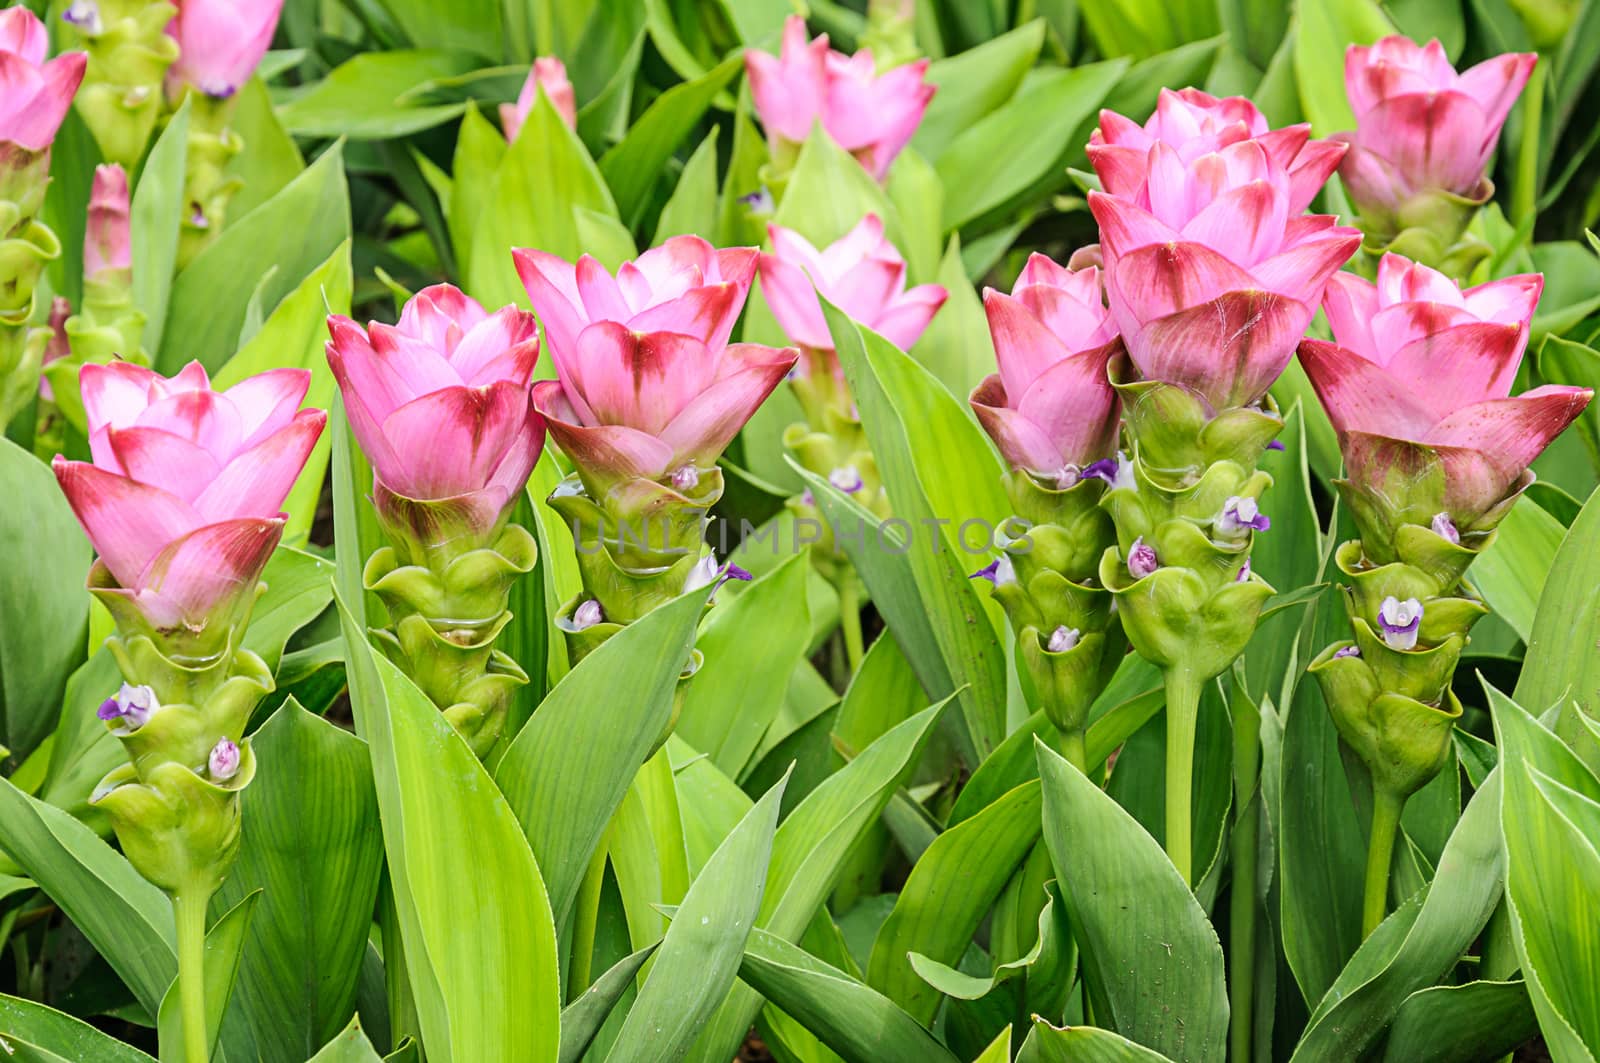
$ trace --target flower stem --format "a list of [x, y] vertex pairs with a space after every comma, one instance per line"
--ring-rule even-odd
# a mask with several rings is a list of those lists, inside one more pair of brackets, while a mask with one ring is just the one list
[[1244, 1062], [1252, 1059], [1253, 1005], [1256, 929], [1256, 883], [1258, 875], [1260, 806], [1254, 800], [1258, 790], [1260, 758], [1260, 710], [1243, 688], [1237, 672], [1230, 698], [1234, 740], [1234, 775], [1236, 820], [1232, 840], [1232, 884], [1230, 892], [1230, 1028], [1231, 1058]]
[[838, 588], [840, 619], [850, 673], [853, 677], [860, 667], [864, 655], [863, 638], [860, 615], [860, 603], [854, 571], [845, 571]]
[[210, 897], [210, 890], [188, 887], [177, 890], [172, 896], [176, 926], [179, 968], [178, 972], [184, 1051], [186, 1063], [209, 1063], [210, 1043], [207, 1029], [205, 981], [205, 945], [207, 910]]
[[1061, 755], [1074, 767], [1081, 773], [1087, 775], [1087, 759], [1085, 734], [1083, 730], [1068, 732], [1063, 732], [1060, 745]]
[[1404, 799], [1397, 795], [1381, 790], [1375, 790], [1365, 881], [1362, 936], [1363, 940], [1373, 932], [1383, 920], [1387, 912], [1387, 892], [1394, 844]]
[[1165, 683], [1167, 719], [1166, 730], [1165, 820], [1167, 853], [1186, 883], [1193, 885], [1191, 843], [1191, 813], [1193, 758], [1201, 685], [1189, 667], [1180, 665], [1166, 670]]
[[609, 831], [600, 841], [590, 861], [575, 901], [567, 996], [569, 1002], [578, 999], [590, 985], [595, 937], [605, 869], [608, 855]]
[[[1537, 187], [1540, 149], [1542, 138], [1542, 116], [1547, 72], [1546, 63], [1535, 64], [1523, 94], [1522, 135], [1517, 157], [1511, 216], [1514, 224], [1519, 226], [1531, 219], [1537, 208]], [[1525, 243], [1531, 239], [1531, 232], [1523, 238]]]

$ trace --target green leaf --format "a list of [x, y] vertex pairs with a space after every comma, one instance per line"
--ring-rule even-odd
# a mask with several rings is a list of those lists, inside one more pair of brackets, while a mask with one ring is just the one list
[[955, 397], [965, 396], [995, 368], [995, 352], [983, 303], [967, 277], [961, 255], [962, 250], [959, 236], [952, 236], [938, 269], [937, 281], [949, 292], [946, 302], [915, 346], [915, 356]]
[[[337, 387], [326, 358], [327, 315], [350, 313], [352, 293], [351, 241], [347, 238], [283, 298], [247, 344], [227, 361], [215, 375], [214, 386], [221, 390], [268, 369], [290, 367], [310, 370], [311, 380], [303, 405], [309, 408], [331, 408]], [[305, 463], [305, 467], [282, 505], [289, 516], [283, 540], [292, 546], [306, 543], [322, 492], [331, 450], [331, 433], [325, 430]]]
[[1042, 20], [1034, 20], [959, 54], [931, 62], [924, 79], [938, 88], [912, 138], [911, 147], [935, 162], [959, 134], [1012, 98], [1033, 66], [1043, 43], [1046, 26]]
[[1600, 837], [1600, 782], [1567, 746], [1543, 727], [1516, 702], [1488, 686], [1505, 786], [1501, 814], [1506, 856], [1506, 892], [1514, 946], [1540, 1026], [1554, 1058], [1592, 1059], [1600, 1048], [1600, 1017], [1590, 1005], [1594, 985], [1600, 980], [1600, 928], [1581, 914], [1600, 885], [1600, 857], [1593, 838]]
[[[1003, 621], [998, 606], [979, 598], [968, 577], [988, 560], [994, 532], [1010, 509], [1001, 486], [1001, 467], [989, 441], [963, 407], [927, 371], [875, 333], [858, 326], [825, 300], [822, 307], [899, 523], [909, 534], [907, 557], [917, 590], [961, 708], [972, 764], [980, 761], [1005, 737], [1005, 660], [999, 634]], [[974, 526], [982, 533], [976, 549], [967, 529]], [[836, 538], [851, 534], [850, 528], [835, 528]], [[949, 690], [929, 690], [936, 697]]]
[[1346, 46], [1350, 44], [1370, 44], [1397, 31], [1376, 0], [1301, 0], [1297, 7], [1297, 27], [1294, 31], [1294, 68], [1302, 110], [1311, 123], [1313, 135], [1319, 137], [1354, 128], [1355, 120], [1347, 99], [1344, 83], [1344, 61]]
[[706, 588], [658, 608], [603, 643], [556, 685], [516, 738], [497, 767], [496, 778], [545, 874], [553, 910], [564, 923], [593, 852], [642, 763], [669, 723], [678, 679], [693, 646], [695, 627], [711, 589]]
[[969, 819], [941, 833], [914, 866], [890, 914], [878, 931], [867, 970], [867, 981], [924, 1024], [932, 1022], [942, 995], [915, 972], [909, 957], [912, 951], [952, 967], [961, 959], [981, 921], [1038, 838], [1040, 831], [1040, 786], [1031, 781], [1012, 790]]
[[743, 69], [743, 55], [735, 55], [700, 77], [674, 86], [656, 98], [647, 110], [632, 123], [625, 138], [600, 159], [599, 166], [615, 198], [620, 218], [630, 225], [637, 224], [648, 204], [648, 198], [667, 161], [697, 124], [714, 99]]
[[583, 238], [577, 212], [582, 207], [614, 218], [619, 216], [610, 191], [584, 146], [542, 93], [500, 164], [487, 195], [478, 201], [469, 256], [463, 255], [469, 291], [486, 306], [527, 305], [527, 297], [514, 269], [511, 248], [534, 247], [572, 261], [592, 249]]
[[1555, 517], [1530, 500], [1521, 499], [1501, 523], [1495, 540], [1474, 563], [1471, 570], [1471, 579], [1492, 611], [1507, 622], [1524, 642], [1530, 638], [1534, 627], [1536, 607], [1548, 574], [1567, 531]]
[[1041, 1018], [1036, 1018], [1017, 1057], [1016, 1063], [1162, 1063], [1167, 1057], [1127, 1039], [1112, 1031], [1088, 1026], [1056, 1028]]
[[714, 126], [686, 162], [671, 196], [666, 203], [658, 220], [652, 245], [659, 245], [672, 236], [687, 234], [715, 234], [719, 211], [719, 199], [717, 183], [717, 141], [721, 126]]
[[743, 776], [763, 736], [781, 708], [791, 673], [805, 657], [811, 629], [805, 590], [812, 563], [809, 551], [799, 551], [733, 598], [724, 591], [724, 600], [709, 615], [695, 646], [704, 654], [704, 663], [684, 691], [682, 710], [674, 730], [688, 743], [710, 755], [719, 768], [736, 779]]
[[[369, 744], [389, 868], [399, 912], [408, 972], [430, 1058], [463, 1062], [496, 1059], [556, 1060], [559, 1048], [559, 977], [554, 924], [538, 867], [513, 813], [478, 760], [424, 694], [386, 658], [373, 653], [363, 629], [337, 594], [343, 624], [352, 704], [358, 731]], [[518, 1007], [503, 1007], [505, 987], [517, 986]]]
[[463, 113], [469, 105], [464, 102], [428, 105], [420, 102], [414, 90], [420, 84], [471, 72], [479, 66], [478, 59], [460, 52], [433, 50], [397, 50], [358, 53], [279, 109], [279, 117], [288, 133], [304, 137], [349, 137], [356, 140], [401, 138], [439, 125]]
[[501, 0], [459, 0], [443, 6], [433, 0], [378, 0], [391, 18], [414, 44], [435, 48], [464, 51], [490, 61], [502, 59], [504, 47]]
[[[906, 720], [864, 750], [842, 770], [827, 779], [789, 814], [776, 834], [761, 912], [754, 925], [790, 942], [799, 938], [832, 888], [846, 858], [908, 776], [949, 700], [931, 707]], [[705, 1063], [725, 1063], [733, 1055], [762, 1005], [758, 993], [746, 987], [736, 985], [687, 1058]], [[717, 775], [714, 765], [704, 763], [703, 774]], [[686, 830], [690, 802], [685, 800]]]
[[1065, 163], [1080, 147], [1070, 136], [1089, 119], [1128, 67], [1128, 60], [1119, 58], [1069, 69], [1041, 68], [1033, 72], [1011, 101], [984, 117], [952, 140], [935, 164], [945, 191], [943, 227], [948, 231], [1012, 203], [1041, 182], [1055, 187], [1066, 183]]
[[474, 105], [464, 113], [458, 130], [450, 177], [453, 181], [448, 202], [441, 201], [457, 261], [464, 267], [472, 263], [471, 244], [479, 214], [493, 192], [499, 169], [508, 151], [508, 146], [501, 133]]
[[606, 1060], [617, 1063], [680, 1058], [713, 1015], [728, 988], [734, 983], [750, 930], [761, 907], [784, 781], [780, 781], [761, 798], [713, 853], [676, 911], [648, 975]]
[[849, 1063], [955, 1063], [956, 1057], [915, 1019], [882, 994], [782, 938], [758, 929], [751, 934], [739, 972], [741, 980], [785, 1013], [800, 1022], [822, 1042]]
[[[1281, 757], [1283, 768], [1274, 794], [1264, 771], [1263, 792], [1269, 807], [1279, 809], [1273, 823], [1279, 843], [1283, 953], [1303, 997], [1310, 1003], [1321, 999], [1361, 942], [1361, 874], [1366, 852], [1366, 823], [1357, 814], [1339, 747], [1339, 739], [1317, 681], [1298, 682], [1283, 725]], [[1348, 620], [1338, 596], [1329, 594], [1314, 603], [1303, 622], [1303, 645], [1319, 650], [1335, 640], [1348, 637]], [[1329, 538], [1336, 542], [1355, 535], [1342, 511]]]
[[381, 1058], [361, 1028], [359, 1016], [352, 1016], [349, 1022], [338, 1035], [321, 1047], [306, 1063], [381, 1063]]
[[1194, 895], [1152, 837], [1102, 790], [1041, 742], [1036, 746], [1043, 789], [1043, 833], [1082, 948], [1084, 976], [1110, 1009], [1100, 1018], [1134, 1041], [1178, 1061], [1221, 1059], [1226, 1041], [1228, 1008], [1221, 945]]
[[160, 346], [172, 284], [184, 204], [184, 181], [190, 106], [187, 98], [172, 115], [147, 156], [131, 199], [130, 224], [133, 305], [145, 314], [143, 345], [152, 355]]
[[1600, 641], [1600, 504], [1595, 503], [1599, 490], [1585, 504], [1556, 553], [1539, 600], [1514, 698], [1521, 704], [1544, 707], [1570, 696], [1581, 709], [1592, 716], [1600, 707], [1595, 695], [1600, 688], [1600, 658], [1592, 650]]
[[[208, 1042], [216, 1053], [219, 1034], [234, 986], [244, 939], [260, 896], [258, 891], [249, 894], [228, 910], [206, 931], [203, 954], [204, 1003]], [[157, 1013], [157, 1022], [161, 1063], [185, 1063], [182, 1010], [179, 985], [176, 978], [162, 1000]]]
[[150, 1056], [79, 1019], [32, 1000], [0, 994], [0, 1048], [8, 1060], [17, 1060], [23, 1063], [75, 1063], [92, 1060], [96, 1063], [153, 1063]]
[[74, 672], [68, 681], [57, 726], [51, 737], [50, 761], [44, 783], [38, 794], [47, 802], [89, 822], [104, 822], [104, 817], [89, 806], [89, 797], [106, 773], [128, 760], [121, 743], [111, 736], [96, 712], [106, 695], [122, 683], [121, 674], [109, 649], [102, 647]]
[[253, 1035], [253, 1057], [269, 1063], [300, 1063], [337, 1033], [352, 1010], [381, 873], [383, 852], [371, 767], [365, 745], [357, 737], [307, 712], [291, 697], [253, 734], [253, 750], [269, 766], [242, 794], [242, 841], [239, 859], [217, 895], [225, 906], [259, 889], [262, 903], [247, 935], [237, 994]]
[[0, 847], [51, 898], [118, 975], [149, 1014], [155, 1015], [177, 969], [174, 920], [169, 899], [90, 829], [64, 811], [27, 796], [8, 781], [0, 780]]
[[1463, 812], [1441, 858], [1438, 872], [1414, 913], [1396, 913], [1385, 927], [1389, 934], [1373, 933], [1355, 954], [1314, 1011], [1293, 1057], [1296, 1063], [1348, 1060], [1376, 1041], [1410, 995], [1435, 983], [1451, 970], [1482, 929], [1499, 900], [1504, 871], [1499, 821], [1500, 781], [1492, 774]]
[[1460, 985], [1439, 985], [1417, 991], [1407, 998], [1395, 1016], [1384, 1044], [1382, 1063], [1489, 1063], [1503, 1057], [1538, 1034], [1538, 1026], [1525, 984], [1520, 981], [1500, 982], [1476, 981]]
[[295, 633], [322, 613], [332, 601], [331, 578], [335, 569], [334, 564], [312, 554], [286, 547], [279, 547], [269, 560], [261, 578], [267, 588], [258, 600], [251, 616], [243, 646], [261, 656], [271, 670], [276, 671], [287, 642]]
[[635, 977], [660, 944], [653, 943], [622, 958], [609, 969], [575, 1000], [563, 1008], [561, 1015], [561, 1038], [560, 1063], [579, 1063], [610, 1013], [625, 992], [633, 986]]
[[305, 169], [305, 162], [295, 143], [278, 121], [270, 93], [259, 75], [250, 79], [237, 95], [237, 103], [231, 126], [248, 148], [232, 158], [225, 169], [225, 176], [242, 180], [244, 184], [229, 204], [231, 216], [236, 219], [244, 216], [273, 197]]
[[[245, 215], [232, 218], [220, 237], [196, 257], [174, 282], [156, 368], [165, 373], [175, 372], [190, 360], [199, 360], [209, 371], [216, 371], [233, 355], [253, 292], [262, 284], [264, 306], [274, 307], [332, 255], [350, 235], [349, 197], [344, 176], [342, 146], [334, 146], [266, 203]], [[273, 268], [277, 271], [263, 284], [262, 277]]]
[[93, 554], [50, 468], [8, 440], [0, 439], [0, 495], [9, 501], [0, 510], [0, 586], [0, 742], [20, 761], [55, 727], [68, 677], [83, 659], [89, 601], [84, 582]]
[[[1127, 654], [1109, 683], [1090, 706], [1086, 750], [1091, 772], [1097, 772], [1102, 764], [1165, 705], [1159, 670], [1135, 654]], [[1034, 735], [1043, 738], [1049, 744], [1059, 743], [1060, 735], [1039, 710], [1016, 728], [996, 750], [977, 767], [957, 797], [946, 824], [951, 827], [980, 811], [1007, 791], [1038, 776], [1038, 761], [1034, 748]]]

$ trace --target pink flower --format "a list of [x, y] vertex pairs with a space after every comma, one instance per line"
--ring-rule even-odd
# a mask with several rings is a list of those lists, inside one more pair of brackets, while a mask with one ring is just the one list
[[127, 174], [119, 164], [96, 166], [88, 211], [84, 252], [84, 273], [87, 279], [107, 270], [126, 270], [131, 267], [130, 204]]
[[25, 7], [19, 5], [0, 10], [0, 142], [11, 142], [36, 153], [51, 145], [86, 71], [87, 53], [73, 52], [45, 61], [49, 40], [42, 22]]
[[327, 357], [341, 390], [351, 427], [375, 471], [380, 511], [392, 501], [386, 495], [415, 500], [457, 500], [475, 528], [490, 528], [523, 487], [544, 445], [544, 425], [530, 403], [529, 383], [540, 350], [534, 315], [510, 305], [492, 314], [454, 287], [443, 283], [420, 291], [405, 305], [397, 326], [371, 322], [366, 330], [344, 316], [330, 316]]
[[[1332, 217], [1299, 213], [1308, 196], [1306, 172], [1287, 169], [1270, 142], [1256, 136], [1201, 153], [1156, 140], [1149, 149], [1136, 183], [1126, 157], [1098, 151], [1096, 160], [1124, 193], [1090, 192], [1090, 207], [1100, 225], [1109, 303], [1132, 360], [1144, 377], [1182, 384], [1201, 394], [1217, 409], [1257, 402], [1281, 373], [1313, 315], [1327, 280], [1360, 245], [1360, 233], [1337, 225]], [[1309, 166], [1314, 175], [1332, 163], [1320, 153]]]
[[808, 42], [803, 18], [795, 14], [786, 20], [780, 57], [750, 49], [745, 54], [747, 74], [755, 106], [774, 152], [805, 142], [817, 121], [842, 148], [850, 152], [881, 182], [893, 161], [913, 136], [936, 89], [924, 80], [929, 61], [919, 60], [877, 75], [871, 49], [863, 49], [850, 56], [830, 50], [826, 34]]
[[1274, 130], [1253, 103], [1245, 97], [1218, 98], [1193, 87], [1177, 91], [1162, 88], [1154, 115], [1142, 126], [1113, 111], [1102, 110], [1099, 129], [1092, 131], [1088, 151], [1106, 193], [1137, 199], [1145, 178], [1149, 150], [1158, 142], [1175, 149], [1183, 162], [1190, 163], [1242, 141], [1255, 140], [1290, 176], [1289, 212], [1298, 214], [1307, 207], [1339, 163], [1345, 149], [1338, 142], [1310, 139], [1310, 124], [1297, 124]]
[[573, 86], [568, 78], [565, 66], [559, 58], [543, 57], [535, 60], [515, 103], [500, 105], [502, 126], [507, 140], [513, 142], [536, 102], [541, 89], [570, 128], [576, 127], [576, 102]]
[[1086, 467], [1114, 453], [1121, 405], [1107, 378], [1107, 361], [1119, 348], [1117, 328], [1102, 301], [1100, 275], [1096, 268], [1068, 271], [1040, 253], [1031, 255], [1009, 296], [986, 288], [984, 301], [1000, 371], [987, 377], [973, 392], [969, 401], [982, 424], [1009, 463], [1061, 488], [1072, 487]]
[[170, 380], [131, 363], [85, 364], [80, 379], [93, 463], [54, 458], [53, 469], [84, 530], [100, 556], [90, 583], [115, 609], [120, 602], [155, 628], [190, 634], [205, 631], [208, 619], [252, 599], [262, 569], [278, 542], [286, 516], [279, 511], [322, 430], [327, 415], [319, 409], [298, 409], [311, 380], [307, 370], [275, 369], [247, 379], [224, 392], [212, 391], [205, 369], [195, 361]]
[[767, 226], [773, 250], [760, 256], [759, 268], [762, 290], [777, 319], [792, 342], [812, 349], [831, 350], [833, 345], [818, 298], [819, 293], [859, 323], [881, 334], [904, 351], [914, 344], [948, 296], [944, 287], [933, 283], [906, 289], [906, 263], [898, 251], [884, 236], [882, 222], [875, 214], [868, 214], [847, 234], [820, 252], [800, 234], [777, 225]]
[[1362, 214], [1392, 215], [1420, 193], [1443, 192], [1478, 204], [1485, 200], [1493, 188], [1486, 183], [1486, 168], [1508, 114], [1526, 82], [1537, 59], [1534, 54], [1504, 54], [1457, 74], [1437, 39], [1422, 47], [1402, 36], [1390, 36], [1370, 46], [1351, 46], [1346, 52], [1345, 85], [1358, 124], [1355, 133], [1341, 135], [1352, 147], [1339, 169], [1347, 190]]
[[275, 32], [283, 0], [177, 0], [178, 12], [167, 26], [167, 33], [179, 42], [180, 55], [166, 74], [169, 95], [179, 86], [189, 86], [214, 98], [229, 98], [249, 80], [268, 49]]
[[1446, 512], [1438, 515], [1465, 529], [1505, 498], [1537, 455], [1584, 409], [1592, 392], [1578, 387], [1542, 386], [1513, 398], [1510, 394], [1529, 335], [1529, 324], [1543, 286], [1540, 275], [1514, 276], [1463, 291], [1442, 274], [1392, 253], [1381, 260], [1376, 285], [1349, 274], [1338, 274], [1330, 284], [1324, 306], [1337, 342], [1307, 340], [1300, 346], [1300, 358], [1341, 440], [1349, 476], [1357, 483], [1381, 480], [1418, 447], [1438, 455], [1444, 464]]
[[717, 353], [726, 345], [743, 306], [755, 272], [758, 252], [753, 248], [717, 249], [699, 236], [676, 236], [619, 268], [614, 278], [598, 261], [586, 254], [575, 264], [536, 249], [513, 249], [516, 267], [544, 329], [551, 356], [563, 380], [573, 371], [580, 335], [589, 325], [608, 320], [640, 333], [669, 332], [695, 338]]

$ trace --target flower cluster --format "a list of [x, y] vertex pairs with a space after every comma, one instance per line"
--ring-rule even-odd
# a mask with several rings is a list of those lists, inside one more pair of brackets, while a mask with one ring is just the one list
[[552, 438], [577, 468], [549, 500], [574, 529], [586, 593], [563, 607], [561, 625], [578, 657], [627, 623], [681, 592], [707, 552], [702, 540], [708, 513], [724, 490], [717, 458], [795, 363], [798, 351], [728, 342], [756, 272], [757, 251], [752, 248], [716, 249], [698, 236], [674, 237], [611, 273], [587, 254], [574, 263], [531, 248], [513, 252], [518, 270], [545, 331], [558, 379], [535, 384], [532, 403], [545, 418]]
[[418, 293], [405, 306], [396, 326], [371, 323], [365, 330], [346, 317], [330, 317], [327, 356], [340, 387], [351, 428], [374, 469], [373, 503], [389, 544], [372, 555], [363, 572], [364, 582], [388, 607], [390, 626], [378, 632], [379, 645], [420, 686], [480, 756], [500, 737], [509, 696], [528, 679], [519, 665], [493, 644], [512, 616], [506, 605], [514, 581], [532, 569], [538, 553], [531, 533], [507, 519], [543, 448], [546, 426], [531, 401], [530, 380], [540, 350], [534, 316], [511, 305], [492, 314], [455, 288], [441, 284]]
[[786, 19], [780, 57], [754, 50], [746, 51], [746, 69], [757, 114], [766, 130], [773, 158], [786, 170], [817, 123], [843, 148], [853, 154], [876, 179], [884, 181], [894, 160], [914, 134], [936, 89], [923, 79], [929, 63], [924, 58], [878, 75], [871, 48], [862, 48], [850, 56], [830, 49], [827, 34], [808, 41], [803, 17], [795, 15]]
[[1389, 36], [1370, 46], [1351, 46], [1346, 54], [1345, 83], [1358, 128], [1339, 137], [1351, 146], [1338, 170], [1372, 248], [1393, 250], [1462, 277], [1491, 250], [1482, 241], [1464, 237], [1469, 222], [1494, 191], [1486, 172], [1504, 123], [1537, 62], [1534, 54], [1502, 54], [1457, 74], [1438, 39], [1421, 46], [1402, 36]]

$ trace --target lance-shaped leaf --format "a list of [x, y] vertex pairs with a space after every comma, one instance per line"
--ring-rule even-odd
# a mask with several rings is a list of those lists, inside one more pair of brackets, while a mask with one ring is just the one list
[[955, 1063], [955, 1056], [915, 1019], [882, 994], [788, 941], [759, 929], [752, 933], [740, 969], [740, 978], [850, 1063]]
[[643, 986], [606, 1058], [613, 1063], [680, 1058], [716, 1010], [728, 988], [733, 984], [750, 931], [762, 902], [785, 777], [762, 797], [714, 852], [675, 913]]
[[97, 1063], [154, 1063], [150, 1056], [79, 1019], [31, 1000], [0, 994], [0, 1039], [4, 1044], [7, 1058], [25, 1063], [74, 1063], [93, 1059]]
[[1102, 1019], [1134, 1041], [1178, 1061], [1218, 1059], [1224, 1054], [1228, 1011], [1221, 946], [1198, 901], [1154, 839], [1098, 786], [1041, 743], [1037, 748], [1043, 792], [1044, 836], [1079, 939], [1085, 976], [1109, 1011]]
[[688, 661], [696, 626], [711, 588], [705, 588], [651, 612], [606, 641], [557, 684], [514, 741], [497, 767], [496, 777], [545, 874], [554, 913], [564, 921], [592, 853], [648, 753], [667, 726], [680, 673]]
[[[374, 654], [364, 630], [337, 594], [344, 631], [353, 710], [359, 732], [368, 742], [408, 972], [429, 1057], [455, 1063], [494, 1059], [555, 1061], [559, 1044], [559, 989], [555, 929], [543, 883], [516, 817], [479, 761], [425, 695], [385, 657]], [[515, 1006], [509, 1006], [504, 987], [518, 985]]]

